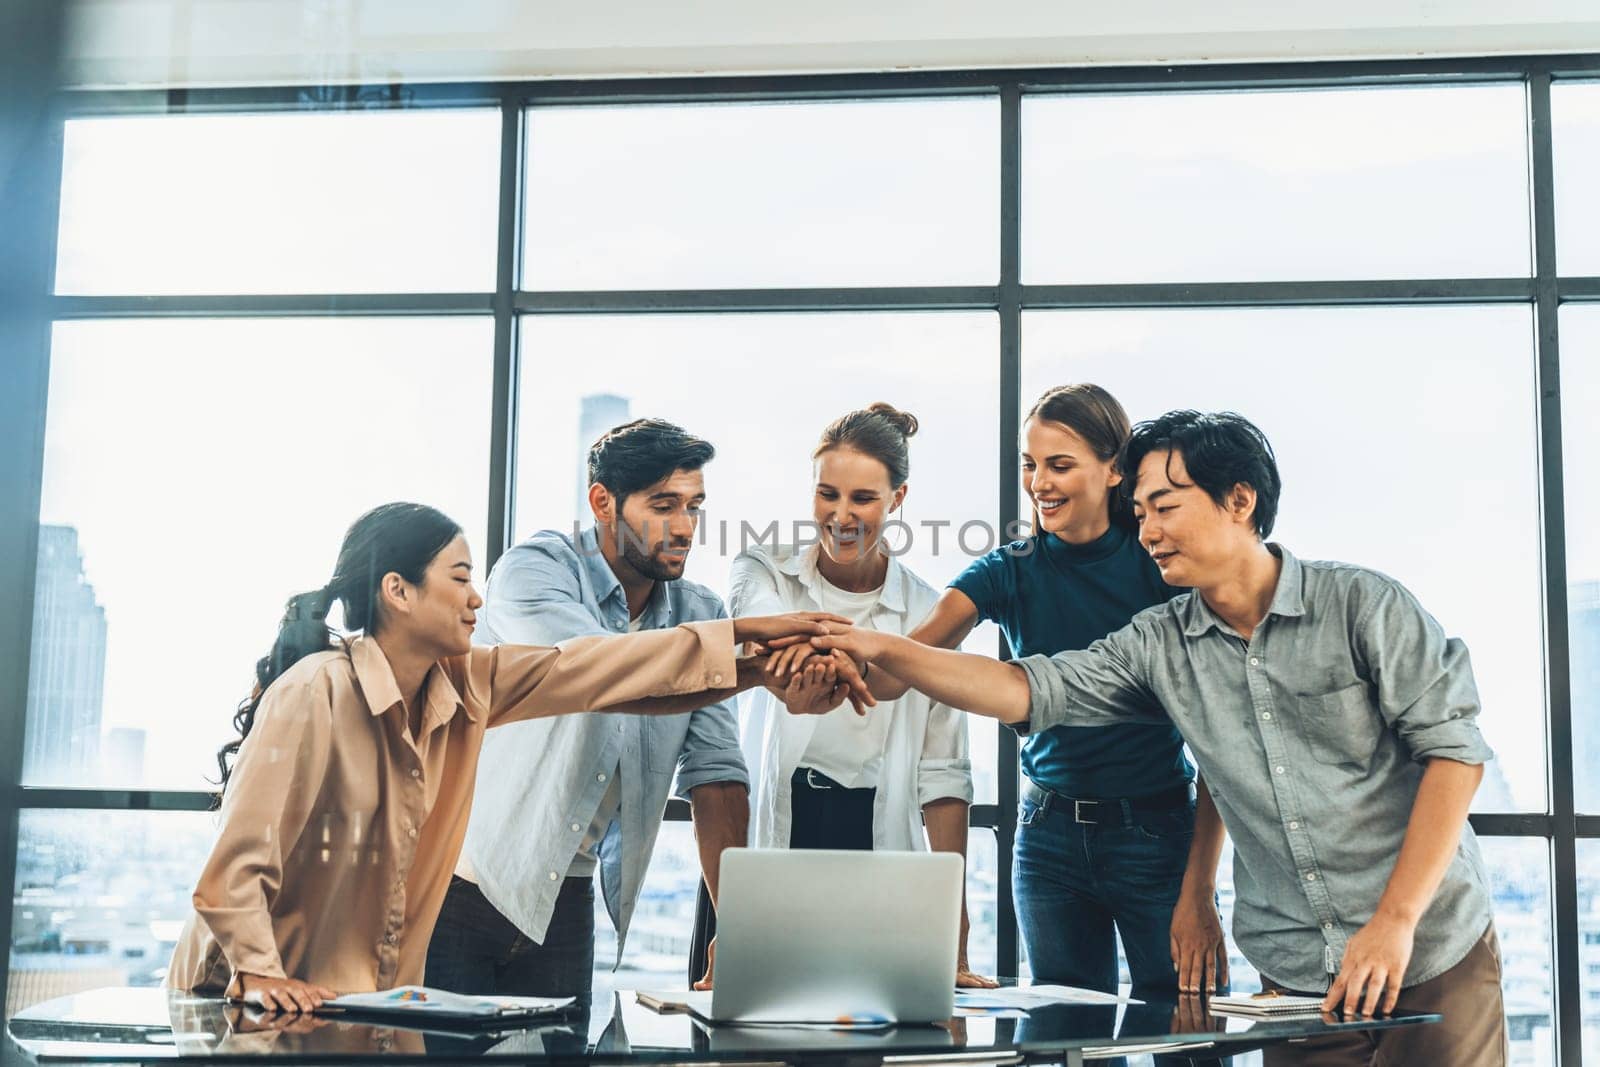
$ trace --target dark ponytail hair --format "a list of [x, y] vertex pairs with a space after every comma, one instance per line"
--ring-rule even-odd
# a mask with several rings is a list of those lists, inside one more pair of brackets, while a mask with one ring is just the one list
[[[1120, 402], [1106, 389], [1091, 383], [1077, 383], [1054, 387], [1042, 394], [1023, 420], [1037, 419], [1061, 424], [1080, 436], [1101, 462], [1115, 462], [1131, 433], [1130, 421]], [[1107, 493], [1108, 514], [1112, 523], [1129, 530], [1138, 529], [1125, 483], [1123, 487], [1113, 489]], [[1039, 529], [1039, 516], [1034, 512], [1034, 529]]]
[[825, 429], [813, 454], [813, 460], [836, 448], [849, 448], [879, 460], [887, 468], [891, 489], [897, 489], [906, 483], [909, 473], [908, 439], [916, 434], [919, 426], [916, 417], [881, 401], [839, 417]]
[[351, 525], [344, 536], [332, 579], [323, 588], [290, 597], [270, 652], [256, 663], [254, 691], [236, 709], [232, 723], [240, 736], [223, 745], [217, 753], [221, 788], [225, 790], [231, 770], [231, 761], [250, 732], [263, 694], [281, 675], [306, 656], [335, 647], [335, 636], [325, 620], [335, 599], [342, 605], [344, 630], [374, 634], [380, 627], [380, 584], [385, 574], [394, 573], [419, 586], [432, 559], [463, 532], [458, 524], [434, 508], [413, 503], [389, 503], [366, 512]]

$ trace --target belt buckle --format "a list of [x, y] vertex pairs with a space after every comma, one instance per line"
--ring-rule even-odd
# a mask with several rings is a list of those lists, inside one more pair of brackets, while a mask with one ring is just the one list
[[806, 781], [809, 786], [814, 789], [824, 790], [833, 788], [832, 784], [825, 781], [819, 784], [815, 777], [816, 773], [813, 768], [806, 767]]
[[1091, 809], [1097, 808], [1100, 802], [1092, 800], [1073, 800], [1073, 808], [1074, 822], [1081, 824], [1097, 824], [1098, 820], [1092, 817], [1084, 818], [1084, 806], [1088, 805]]

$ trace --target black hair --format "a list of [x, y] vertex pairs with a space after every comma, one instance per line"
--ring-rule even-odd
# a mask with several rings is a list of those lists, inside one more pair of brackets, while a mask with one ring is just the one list
[[1244, 417], [1233, 412], [1203, 413], [1192, 410], [1176, 410], [1135, 425], [1119, 460], [1126, 494], [1132, 495], [1142, 460], [1152, 452], [1180, 453], [1192, 484], [1203, 490], [1219, 506], [1224, 506], [1228, 494], [1239, 484], [1249, 485], [1257, 494], [1252, 520], [1258, 536], [1264, 541], [1274, 526], [1281, 490], [1281, 480], [1272, 446], [1261, 430]]
[[335, 599], [342, 605], [345, 631], [376, 632], [380, 624], [380, 583], [385, 574], [396, 573], [414, 585], [421, 585], [430, 562], [462, 532], [460, 526], [435, 508], [413, 503], [389, 503], [372, 509], [354, 521], [344, 536], [332, 579], [322, 588], [290, 597], [270, 652], [256, 663], [254, 691], [237, 707], [232, 721], [240, 736], [223, 745], [217, 753], [221, 788], [225, 790], [231, 771], [231, 761], [250, 732], [263, 695], [276, 679], [302, 658], [334, 647], [334, 636], [325, 619]]
[[909, 458], [908, 439], [917, 433], [919, 425], [916, 417], [885, 402], [880, 401], [839, 417], [826, 427], [813, 454], [813, 460], [836, 448], [849, 448], [879, 460], [887, 470], [891, 487], [897, 489], [906, 483], [909, 475]]
[[679, 470], [697, 471], [714, 458], [716, 450], [710, 443], [689, 434], [679, 426], [663, 420], [647, 418], [632, 421], [611, 429], [591, 446], [587, 459], [588, 484], [602, 484], [616, 499], [619, 507], [627, 496], [657, 483]]

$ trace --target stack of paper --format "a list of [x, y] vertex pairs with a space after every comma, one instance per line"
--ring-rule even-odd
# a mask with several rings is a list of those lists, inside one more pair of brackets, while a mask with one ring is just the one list
[[374, 992], [342, 995], [326, 1002], [316, 1011], [329, 1014], [348, 1013], [376, 1014], [461, 1021], [494, 1021], [525, 1020], [562, 1014], [575, 998], [545, 998], [506, 996], [473, 996], [413, 985]]

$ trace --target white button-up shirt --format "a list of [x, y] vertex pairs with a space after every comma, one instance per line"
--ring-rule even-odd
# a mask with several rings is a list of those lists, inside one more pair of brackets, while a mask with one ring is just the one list
[[[921, 820], [921, 807], [940, 798], [955, 798], [971, 804], [973, 792], [965, 715], [909, 689], [899, 700], [879, 703], [869, 714], [891, 716], [875, 798], [873, 835], [874, 849], [926, 850]], [[790, 714], [776, 695], [761, 687], [743, 694], [742, 746], [754, 787], [750, 840], [755, 847], [787, 847], [790, 839], [792, 777], [812, 739], [819, 717]], [[827, 610], [817, 569], [818, 545], [801, 549], [759, 545], [737, 555], [730, 576], [730, 607], [735, 616]], [[938, 592], [892, 557], [871, 620], [878, 631], [905, 634], [927, 616], [938, 599]]]

